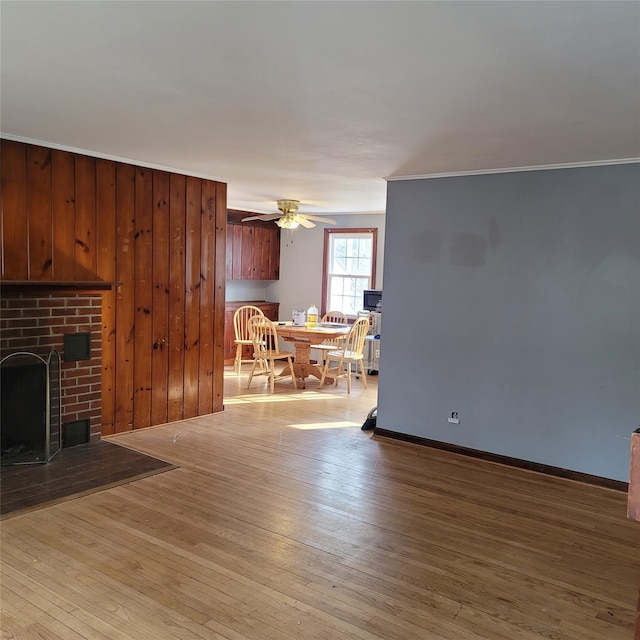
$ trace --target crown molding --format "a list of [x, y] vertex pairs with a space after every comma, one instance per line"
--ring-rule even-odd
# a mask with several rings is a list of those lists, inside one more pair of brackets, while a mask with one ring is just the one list
[[491, 169], [486, 169], [455, 172], [447, 172], [419, 175], [390, 176], [384, 179], [388, 182], [396, 181], [413, 180], [453, 177], [458, 177], [507, 173], [536, 171], [566, 169], [592, 167], [625, 164], [633, 164], [640, 163], [640, 158], [625, 158], [621, 159], [613, 159], [583, 162], [553, 164]]

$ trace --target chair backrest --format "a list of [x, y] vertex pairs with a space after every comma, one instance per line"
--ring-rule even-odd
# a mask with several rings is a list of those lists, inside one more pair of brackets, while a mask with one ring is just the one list
[[255, 315], [249, 319], [247, 324], [250, 337], [253, 343], [254, 349], [254, 357], [269, 357], [270, 353], [274, 351], [278, 352], [278, 338], [276, 329], [272, 321], [263, 315]]
[[322, 317], [321, 322], [331, 322], [338, 323], [347, 324], [348, 322], [347, 316], [341, 311], [327, 311]]
[[361, 317], [355, 321], [351, 328], [344, 344], [344, 351], [352, 354], [363, 355], [365, 340], [369, 330], [369, 320], [365, 317]]
[[263, 316], [263, 311], [258, 307], [251, 305], [245, 305], [238, 308], [235, 312], [233, 316], [234, 331], [236, 340], [243, 340], [247, 341], [251, 339], [248, 329], [248, 322], [250, 318], [256, 315]]
[[[347, 316], [342, 311], [329, 311], [322, 316], [321, 322], [331, 322], [344, 324], [348, 324]], [[324, 348], [340, 348], [344, 343], [344, 337], [340, 337], [333, 339], [326, 339], [321, 343]]]

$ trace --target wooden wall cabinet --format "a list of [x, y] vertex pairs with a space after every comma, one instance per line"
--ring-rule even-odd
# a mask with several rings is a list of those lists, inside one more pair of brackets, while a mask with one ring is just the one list
[[241, 218], [251, 215], [251, 212], [242, 212], [235, 210], [228, 210], [226, 258], [226, 274], [227, 280], [278, 280], [280, 263], [280, 228], [272, 222], [240, 222]]
[[[235, 357], [236, 346], [234, 342], [235, 337], [233, 323], [233, 317], [234, 313], [239, 307], [250, 304], [255, 306], [261, 309], [266, 317], [274, 321], [279, 320], [279, 303], [275, 302], [257, 301], [239, 301], [235, 302], [227, 302], [225, 308], [224, 350], [224, 361], [225, 365], [233, 364]], [[252, 348], [248, 346], [244, 348], [243, 358], [248, 359], [252, 357]]]

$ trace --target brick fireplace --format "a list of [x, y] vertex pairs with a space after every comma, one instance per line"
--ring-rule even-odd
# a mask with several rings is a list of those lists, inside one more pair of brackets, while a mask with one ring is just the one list
[[[0, 301], [0, 358], [19, 351], [27, 351], [43, 356], [54, 348], [61, 356], [61, 404], [63, 440], [66, 424], [71, 430], [71, 424], [76, 424], [80, 421], [88, 421], [90, 440], [98, 440], [101, 436], [101, 294], [93, 291], [73, 293], [63, 292], [14, 293], [3, 286]], [[88, 340], [89, 356], [73, 354], [74, 360], [70, 361], [70, 346], [78, 343], [77, 338]], [[67, 338], [67, 357], [65, 361], [65, 334], [73, 334]]]

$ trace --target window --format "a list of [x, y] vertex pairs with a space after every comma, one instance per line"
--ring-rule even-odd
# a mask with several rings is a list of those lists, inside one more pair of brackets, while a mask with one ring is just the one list
[[350, 317], [356, 317], [358, 312], [363, 308], [363, 293], [365, 289], [375, 288], [377, 241], [377, 229], [353, 229], [325, 229], [323, 272], [323, 282], [322, 313], [331, 310], [340, 310]]

